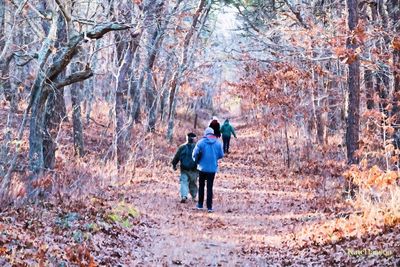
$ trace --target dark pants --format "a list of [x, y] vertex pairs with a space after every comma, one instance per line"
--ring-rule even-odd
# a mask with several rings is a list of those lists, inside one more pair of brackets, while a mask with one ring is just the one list
[[223, 142], [223, 147], [224, 153], [229, 153], [230, 139], [232, 138], [229, 136], [230, 137], [226, 136], [222, 136]]
[[203, 205], [204, 199], [204, 195], [205, 181], [207, 181], [207, 198], [206, 202], [207, 206], [207, 209], [212, 209], [213, 188], [213, 184], [215, 176], [215, 173], [201, 172], [200, 170], [199, 175], [199, 183], [198, 200], [198, 204], [201, 208]]

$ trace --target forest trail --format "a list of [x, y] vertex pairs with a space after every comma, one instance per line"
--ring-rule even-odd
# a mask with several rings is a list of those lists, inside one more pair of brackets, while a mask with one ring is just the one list
[[[288, 179], [281, 166], [281, 162], [277, 163], [272, 160], [264, 161], [258, 151], [260, 146], [259, 137], [239, 126], [237, 132], [239, 138], [231, 141], [231, 153], [220, 161], [220, 169], [216, 176], [214, 187], [214, 205], [215, 213], [209, 215], [206, 211], [194, 211], [195, 203], [191, 201], [185, 204], [179, 203], [179, 172], [173, 172], [171, 166], [162, 167], [158, 170], [151, 170], [152, 175], [134, 181], [132, 201], [135, 206], [155, 223], [154, 227], [151, 231], [149, 240], [145, 242], [138, 264], [162, 265], [167, 266], [173, 265], [226, 266], [234, 263], [240, 266], [272, 264], [281, 259], [279, 250], [295, 228], [305, 227], [303, 218], [308, 218], [315, 211], [311, 204], [312, 194], [306, 190], [300, 191], [294, 182]], [[260, 248], [271, 250], [270, 257], [266, 258], [253, 254]]]

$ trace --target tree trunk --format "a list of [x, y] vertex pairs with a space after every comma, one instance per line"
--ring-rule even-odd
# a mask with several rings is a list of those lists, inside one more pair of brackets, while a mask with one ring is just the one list
[[197, 127], [198, 115], [197, 111], [196, 111], [194, 119], [194, 126], [193, 126], [195, 130]]
[[17, 95], [13, 92], [10, 80], [10, 64], [13, 58], [13, 55], [9, 55], [3, 60], [0, 59], [0, 93], [3, 93], [7, 101], [11, 102], [13, 98]]
[[161, 121], [164, 122], [166, 113], [166, 108], [168, 100], [168, 91], [167, 89], [169, 85], [169, 81], [171, 78], [173, 66], [175, 57], [174, 56], [173, 58], [171, 54], [167, 56], [166, 62], [167, 64], [162, 83], [162, 89], [160, 103], [160, 113]]
[[195, 31], [200, 17], [206, 4], [206, 0], [200, 0], [199, 4], [195, 13], [192, 19], [192, 23], [191, 27], [185, 37], [183, 44], [183, 48], [179, 65], [177, 70], [174, 74], [171, 83], [169, 98], [169, 113], [168, 117], [169, 121], [168, 123], [167, 138], [169, 142], [172, 142], [173, 136], [174, 124], [174, 120], [176, 109], [177, 101], [176, 96], [179, 91], [181, 81], [181, 77], [183, 73], [186, 68], [188, 61], [188, 54], [190, 42]]
[[[358, 148], [359, 134], [359, 120], [360, 88], [360, 62], [357, 57], [353, 62], [349, 62], [347, 83], [348, 85], [348, 111], [346, 132], [346, 136], [347, 156], [348, 164], [354, 164], [358, 163], [358, 159], [355, 153]], [[347, 0], [348, 18], [348, 26], [350, 31], [354, 31], [358, 23], [358, 0]], [[358, 46], [354, 38], [349, 37], [347, 40], [347, 48], [354, 53]]]
[[[399, 149], [400, 147], [400, 22], [400, 0], [387, 0], [387, 9], [391, 22], [391, 29], [393, 32], [392, 46], [393, 50], [392, 52], [393, 64], [393, 108], [392, 113], [395, 118], [394, 123], [395, 132], [393, 137], [396, 148]], [[398, 161], [397, 165], [400, 166], [400, 161]]]
[[[374, 100], [374, 74], [372, 70], [368, 69], [368, 67], [364, 67], [364, 78], [365, 90], [367, 105], [367, 109], [369, 110], [373, 110], [375, 105]], [[376, 23], [377, 20], [378, 22], [378, 14], [377, 3], [373, 3], [368, 6], [370, 6], [371, 16], [370, 23]], [[364, 17], [368, 18], [368, 14], [367, 9], [364, 9], [365, 11], [363, 15]], [[369, 58], [370, 56], [370, 51], [368, 57]]]
[[[315, 88], [313, 88], [313, 109], [314, 113], [318, 144], [323, 145], [326, 141], [326, 102], [327, 104], [326, 97], [327, 91], [323, 79], [325, 79], [314, 71], [314, 78]], [[325, 88], [322, 91], [321, 87]]]
[[[43, 171], [45, 167], [44, 153], [44, 132], [46, 131], [45, 118], [45, 105], [47, 98], [48, 93], [44, 92], [44, 78], [40, 78], [35, 85], [33, 89], [35, 89], [41, 95], [36, 97], [35, 98], [32, 103], [32, 107], [30, 123], [29, 144], [29, 149], [30, 167], [33, 172], [37, 174]], [[53, 149], [48, 147], [46, 155]], [[50, 145], [50, 140], [48, 140], [47, 145]]]
[[327, 123], [332, 131], [338, 130], [341, 126], [341, 111], [342, 99], [341, 95], [340, 88], [341, 81], [339, 80], [340, 74], [340, 66], [334, 62], [330, 62], [331, 70], [333, 74], [333, 78], [329, 82], [329, 89], [330, 91], [328, 101], [328, 121]]
[[[89, 125], [90, 121], [90, 117], [91, 115], [94, 97], [94, 91], [95, 87], [94, 78], [86, 80], [85, 91], [85, 95], [84, 93], [85, 98], [84, 103], [85, 123], [87, 125]], [[91, 47], [93, 50], [90, 54], [94, 56], [93, 57], [91, 64], [93, 70], [96, 71], [98, 63], [98, 57], [96, 52], [100, 47], [101, 40], [96, 40], [95, 45]], [[94, 55], [92, 54], [95, 53]]]
[[287, 118], [284, 118], [284, 131], [285, 139], [286, 155], [286, 162], [288, 170], [290, 168], [291, 160], [290, 155], [290, 151], [289, 142], [288, 133]]
[[153, 13], [153, 18], [152, 20], [156, 22], [154, 28], [149, 31], [149, 43], [148, 56], [146, 64], [143, 71], [142, 76], [139, 81], [140, 88], [142, 87], [144, 76], [146, 76], [145, 90], [145, 99], [148, 116], [147, 127], [147, 131], [154, 132], [157, 118], [158, 102], [159, 97], [155, 88], [155, 79], [153, 71], [157, 56], [160, 50], [160, 48], [164, 39], [165, 32], [169, 24], [170, 20], [178, 8], [182, 1], [177, 1], [172, 11], [168, 15], [164, 22], [161, 18], [163, 15], [164, 4], [162, 0], [159, 4], [156, 4], [156, 8]]
[[146, 103], [148, 115], [147, 130], [149, 132], [155, 132], [156, 128], [157, 114], [158, 101], [158, 97], [154, 84], [153, 72], [150, 69], [147, 74], [146, 91]]
[[[44, 150], [44, 135], [47, 134], [47, 139], [49, 139], [45, 123], [45, 117], [46, 105], [48, 94], [52, 91], [48, 83], [46, 85], [46, 80], [47, 76], [44, 72], [46, 71], [45, 67], [51, 48], [57, 38], [58, 22], [58, 12], [57, 16], [53, 15], [52, 22], [47, 34], [47, 38], [45, 40], [39, 53], [39, 70], [32, 89], [29, 107], [31, 107], [30, 129], [29, 138], [29, 150], [30, 168], [35, 175], [43, 171], [45, 167]], [[51, 140], [47, 140], [48, 145], [51, 145]], [[46, 152], [53, 150], [52, 148], [48, 148]], [[46, 87], [49, 90], [45, 90]]]
[[[6, 5], [5, 0], [0, 0], [0, 36], [4, 37], [5, 29], [5, 17]], [[4, 47], [4, 38], [0, 38], [0, 50], [1, 52]]]
[[56, 141], [59, 131], [61, 122], [63, 118], [63, 105], [65, 104], [63, 100], [63, 95], [60, 93], [64, 90], [53, 90], [50, 86], [45, 90], [52, 90], [48, 95], [45, 105], [45, 110], [43, 139], [44, 169], [53, 169], [55, 164]]
[[364, 68], [364, 81], [366, 94], [367, 104], [367, 109], [370, 110], [374, 109], [374, 89], [373, 76], [373, 72], [370, 70], [366, 68], [365, 70]]
[[[131, 128], [133, 124], [133, 120], [128, 121], [132, 114], [132, 110], [130, 110], [135, 103], [135, 100], [140, 101], [138, 99], [133, 99], [132, 96], [136, 97], [135, 90], [132, 90], [132, 80], [134, 76], [136, 66], [134, 60], [136, 57], [140, 42], [142, 31], [139, 34], [130, 36], [130, 42], [127, 42], [124, 48], [118, 47], [117, 48], [120, 65], [119, 66], [116, 85], [115, 108], [115, 137], [116, 153], [117, 167], [118, 169], [123, 166], [127, 158], [128, 148], [128, 144], [130, 140], [130, 136]], [[128, 94], [131, 98], [129, 103], [128, 98]]]
[[6, 38], [10, 38], [6, 34], [6, 20], [5, 16], [6, 8], [6, 4], [4, 0], [0, 0], [0, 54], [4, 54], [4, 57], [0, 57], [0, 93], [5, 95], [6, 100], [11, 102], [14, 95], [11, 87], [10, 78], [9, 67], [10, 69], [10, 63], [13, 57], [8, 51], [4, 51], [2, 50], [7, 49], [6, 44]]
[[[379, 94], [380, 98], [380, 103], [378, 103], [379, 108], [382, 113], [386, 116], [390, 115], [389, 114], [387, 107], [390, 101], [388, 97], [389, 93], [390, 79], [388, 75], [389, 71], [387, 67], [383, 63], [376, 72], [376, 78], [375, 91]], [[377, 14], [380, 18], [380, 25], [384, 31], [388, 31], [388, 18], [384, 8], [383, 1], [377, 1], [377, 7], [376, 5]], [[379, 52], [380, 52], [383, 56], [385, 52], [386, 54], [385, 47], [389, 46], [390, 40], [388, 36], [384, 34], [383, 40], [379, 39], [376, 43]]]
[[[45, 131], [43, 133], [43, 146], [44, 168], [47, 169], [53, 169], [55, 164], [55, 154], [57, 147], [56, 140], [59, 132], [60, 126], [61, 121], [66, 118], [66, 108], [64, 98], [64, 92], [63, 88], [55, 89], [51, 83], [49, 83], [46, 88], [49, 90], [48, 96], [45, 104], [45, 108], [44, 127]], [[56, 34], [57, 38], [55, 41], [54, 46], [59, 50], [67, 41], [67, 26], [65, 22], [61, 13], [57, 13], [57, 32]], [[66, 75], [65, 76], [66, 71], [62, 70], [57, 76], [54, 81], [57, 81], [65, 79]]]
[[[40, 173], [43, 169], [53, 167], [54, 163], [56, 146], [52, 137], [58, 132], [58, 126], [56, 122], [51, 123], [52, 114], [51, 113], [54, 106], [54, 98], [56, 94], [49, 98], [49, 94], [54, 91], [58, 92], [63, 87], [86, 79], [94, 75], [88, 66], [82, 71], [73, 73], [60, 81], [59, 76], [65, 69], [77, 52], [78, 47], [85, 38], [94, 39], [99, 39], [105, 34], [111, 31], [128, 29], [129, 26], [113, 23], [106, 23], [96, 26], [92, 30], [69, 37], [69, 42], [57, 51], [47, 69], [47, 60], [54, 42], [57, 38], [58, 18], [54, 15], [48, 35], [39, 53], [39, 70], [31, 94], [31, 99], [28, 108], [32, 109], [31, 113], [29, 143], [30, 147], [29, 151], [30, 167], [34, 174]], [[50, 125], [45, 124], [50, 123]]]
[[[327, 144], [328, 138], [327, 140], [328, 131], [327, 127], [328, 121], [328, 100], [331, 88], [330, 89], [331, 83], [331, 81], [327, 81], [327, 77], [322, 77], [322, 82], [320, 86], [322, 87], [322, 94], [320, 102], [321, 102], [320, 107], [320, 117], [321, 115], [320, 121], [321, 125], [318, 127], [320, 127], [319, 131], [321, 136], [320, 139], [320, 144], [325, 145]], [[330, 70], [329, 64], [327, 68], [329, 72]]]
[[134, 57], [131, 68], [132, 72], [129, 78], [129, 88], [130, 102], [128, 108], [130, 118], [129, 133], [134, 123], [140, 122], [140, 92], [139, 81], [140, 77], [139, 72], [139, 68], [141, 61], [141, 53], [139, 53], [138, 49], [142, 36], [143, 32], [140, 32], [136, 39], [135, 44], [136, 47]]
[[[59, 17], [57, 34], [58, 38], [55, 43], [56, 50], [57, 49], [61, 49], [63, 45], [67, 43], [68, 41], [68, 31], [67, 33], [68, 28], [66, 23], [62, 15], [60, 13]], [[60, 88], [60, 90], [56, 91], [56, 112], [60, 117], [61, 121], [64, 120], [68, 120], [67, 116], [66, 107], [64, 96], [64, 88]], [[66, 69], [59, 74], [58, 79], [58, 80], [62, 80], [65, 79], [66, 75]]]
[[11, 107], [16, 106], [16, 103], [12, 103], [17, 101], [14, 97], [11, 101], [10, 106], [11, 106], [8, 112], [7, 119], [5, 126], [3, 130], [3, 135], [4, 133], [3, 139], [0, 143], [0, 177], [5, 177], [7, 168], [10, 163], [10, 145], [13, 139], [12, 132], [13, 125], [15, 121], [15, 110]]
[[[158, 25], [154, 32], [151, 40], [147, 63], [142, 74], [146, 76], [145, 91], [145, 99], [148, 117], [147, 124], [147, 132], [155, 132], [156, 117], [157, 107], [157, 93], [155, 89], [153, 70], [157, 54], [163, 38], [162, 37], [163, 33], [162, 30], [165, 30], [166, 24], [164, 29], [159, 30], [160, 25]], [[143, 79], [141, 79], [139, 83], [143, 83]], [[156, 14], [156, 16], [160, 16], [162, 14]]]
[[126, 140], [127, 125], [125, 125], [126, 111], [125, 107], [126, 105], [127, 94], [128, 94], [129, 81], [128, 77], [130, 76], [134, 52], [135, 47], [132, 47], [132, 41], [131, 44], [125, 49], [125, 53], [122, 58], [118, 73], [116, 85], [115, 110], [115, 134], [116, 142], [117, 164], [118, 168], [124, 164], [126, 159], [127, 147], [126, 145], [127, 139]]
[[[74, 150], [75, 154], [79, 157], [83, 157], [85, 152], [84, 151], [84, 141], [81, 110], [82, 93], [82, 83], [75, 83], [71, 85], [71, 91], [72, 113], [73, 130]], [[71, 69], [72, 73], [78, 72], [81, 68], [79, 63], [73, 63]]]

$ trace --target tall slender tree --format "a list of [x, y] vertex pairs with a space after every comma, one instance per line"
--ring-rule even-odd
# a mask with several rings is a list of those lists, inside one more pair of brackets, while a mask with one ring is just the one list
[[354, 164], [358, 163], [358, 158], [356, 155], [356, 151], [358, 147], [360, 125], [360, 62], [356, 50], [359, 46], [357, 39], [354, 35], [354, 32], [358, 24], [359, 19], [358, 6], [358, 0], [347, 0], [348, 20], [348, 28], [350, 32], [349, 36], [347, 39], [347, 49], [349, 50], [347, 83], [348, 87], [348, 99], [347, 108], [348, 112], [347, 116], [346, 135], [347, 159], [349, 164]]
[[[196, 27], [203, 12], [206, 6], [207, 0], [200, 0], [200, 1], [194, 14], [193, 14], [191, 27], [185, 36], [182, 47], [182, 51], [180, 59], [177, 70], [174, 73], [170, 83], [169, 98], [168, 128], [167, 133], [167, 139], [171, 142], [173, 138], [174, 125], [175, 121], [175, 114], [177, 102], [176, 95], [178, 94], [182, 77], [183, 74], [187, 67], [189, 56], [190, 43], [194, 34], [196, 30]], [[208, 10], [211, 6], [210, 4], [207, 7]]]

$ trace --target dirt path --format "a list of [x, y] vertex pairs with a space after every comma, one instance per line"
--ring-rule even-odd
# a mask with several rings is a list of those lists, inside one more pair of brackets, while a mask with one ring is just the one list
[[[314, 194], [306, 189], [297, 190], [298, 186], [292, 180], [287, 179], [280, 163], [271, 161], [262, 161], [258, 149], [259, 144], [256, 136], [239, 129], [238, 133], [239, 139], [232, 141], [232, 152], [220, 162], [220, 170], [217, 174], [214, 186], [214, 203], [215, 213], [209, 214], [203, 211], [194, 210], [195, 203], [191, 202], [183, 204], [179, 203], [179, 185], [178, 172], [172, 172], [171, 168], [162, 166], [158, 169], [149, 170], [149, 177], [144, 177], [134, 182], [132, 200], [138, 209], [156, 224], [150, 231], [149, 240], [145, 242], [144, 252], [137, 263], [145, 265], [168, 266], [174, 265], [201, 266], [262, 266], [274, 264], [280, 257], [279, 249], [290, 238], [294, 230], [303, 227], [306, 218], [310, 218], [315, 212], [310, 204]], [[266, 249], [270, 248], [271, 252], [268, 257], [257, 255], [257, 251], [260, 247]]]

